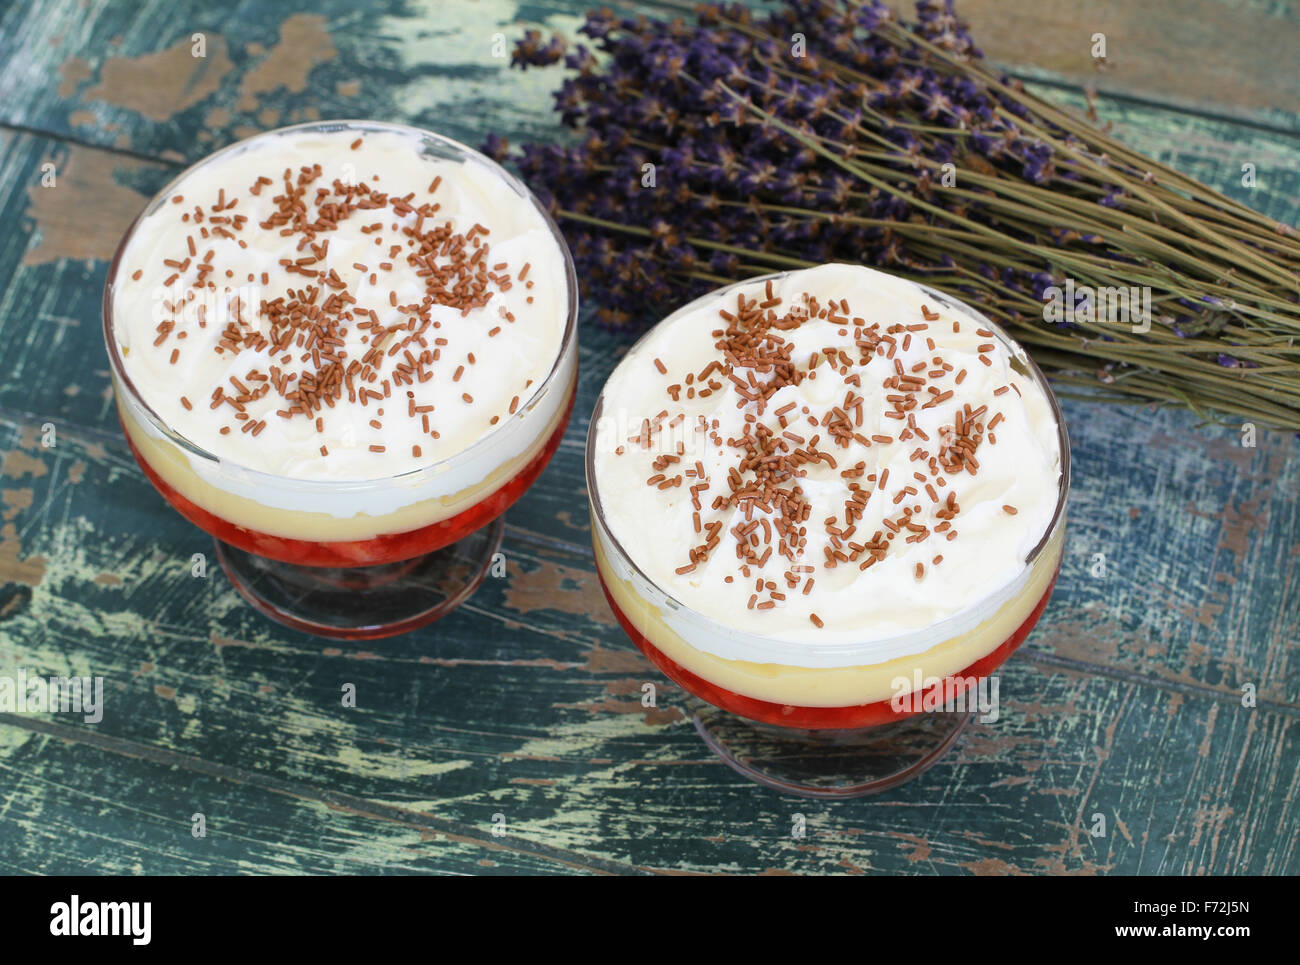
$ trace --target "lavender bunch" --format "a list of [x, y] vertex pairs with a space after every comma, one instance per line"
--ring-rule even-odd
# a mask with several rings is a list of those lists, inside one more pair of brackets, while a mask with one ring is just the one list
[[[643, 325], [705, 289], [751, 275], [836, 261], [870, 264], [951, 291], [1008, 326], [1060, 384], [1088, 384], [1114, 400], [1173, 402], [1300, 430], [1300, 241], [1294, 231], [1124, 146], [1089, 123], [1043, 101], [988, 67], [948, 0], [920, 0], [915, 24], [902, 24], [879, 0], [790, 0], [764, 16], [732, 4], [701, 6], [687, 19], [621, 18], [606, 10], [589, 13], [578, 45], [530, 31], [517, 45], [513, 63], [522, 69], [561, 63], [571, 72], [556, 95], [556, 109], [575, 135], [565, 144], [528, 144], [516, 153], [492, 137], [486, 152], [514, 163], [563, 224], [585, 290], [607, 326]], [[1113, 310], [1120, 285], [1139, 302], [1125, 301], [1122, 319]]]

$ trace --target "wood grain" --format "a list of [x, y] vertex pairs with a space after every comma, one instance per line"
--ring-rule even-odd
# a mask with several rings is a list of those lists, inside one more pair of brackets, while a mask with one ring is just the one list
[[[1059, 0], [958, 0], [957, 9], [987, 56], [1021, 76], [1091, 86], [1112, 96], [1131, 97], [1177, 105], [1197, 114], [1215, 114], [1296, 131], [1300, 109], [1300, 75], [1294, 70], [1296, 51], [1300, 46], [1300, 14], [1291, 3], [1225, 3], [1218, 0], [1167, 0], [1158, 4], [1100, 0], [1080, 4]], [[1093, 57], [1095, 34], [1105, 35], [1105, 59]], [[905, 17], [912, 4], [891, 3]]]

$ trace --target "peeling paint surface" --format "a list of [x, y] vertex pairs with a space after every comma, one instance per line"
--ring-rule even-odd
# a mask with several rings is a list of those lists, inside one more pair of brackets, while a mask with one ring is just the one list
[[[130, 57], [109, 57], [97, 71], [98, 83], [83, 92], [81, 98], [87, 101], [100, 101], [137, 112], [154, 121], [163, 121], [213, 95], [232, 68], [223, 37], [214, 36], [201, 57], [193, 56], [194, 42], [186, 37], [160, 52]], [[75, 64], [62, 72], [65, 79], [89, 73], [82, 60], [75, 59], [69, 64]]]

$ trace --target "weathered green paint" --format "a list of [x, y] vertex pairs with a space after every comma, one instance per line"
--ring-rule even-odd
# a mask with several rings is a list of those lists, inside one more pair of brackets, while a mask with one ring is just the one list
[[[115, 422], [98, 330], [104, 259], [138, 204], [189, 160], [250, 130], [318, 116], [377, 116], [423, 123], [474, 144], [491, 128], [513, 139], [557, 136], [546, 106], [555, 75], [511, 72], [491, 56], [492, 35], [539, 22], [569, 28], [581, 3], [425, 3], [357, 11], [341, 1], [304, 20], [291, 5], [240, 6], [238, 19], [196, 3], [152, 3], [133, 17], [125, 5], [18, 2], [0, 23], [0, 280], [0, 673], [91, 673], [106, 677], [106, 716], [97, 726], [66, 715], [0, 715], [0, 869], [25, 872], [762, 872], [1295, 873], [1300, 710], [1299, 446], [1293, 437], [1260, 431], [1257, 448], [1243, 448], [1235, 426], [1201, 426], [1187, 413], [1066, 402], [1075, 466], [1067, 558], [1050, 610], [1002, 678], [1003, 719], [973, 728], [953, 754], [918, 780], [878, 799], [829, 805], [785, 799], [742, 780], [711, 757], [680, 712], [680, 695], [644, 662], [613, 623], [592, 573], [580, 463], [587, 412], [627, 339], [584, 327], [576, 416], [551, 467], [508, 517], [508, 577], [489, 580], [465, 607], [432, 628], [392, 640], [342, 645], [281, 629], [246, 607], [213, 565], [205, 580], [190, 576], [191, 553], [211, 553], [210, 540], [167, 508], [133, 463]], [[1292, 134], [1129, 101], [1102, 100], [1100, 110], [1126, 140], [1292, 224], [1298, 220], [1300, 142]], [[140, 79], [184, 65], [173, 52], [203, 30], [213, 65], [180, 76], [166, 96], [148, 94]], [[659, 708], [640, 706], [643, 681], [660, 684]], [[1259, 188], [1240, 187], [1243, 162], [1257, 164]], [[342, 707], [342, 684], [357, 685], [359, 708]], [[1107, 837], [1087, 834], [1095, 812], [1107, 815]], [[793, 814], [807, 815], [808, 837], [791, 838]], [[193, 813], [207, 816], [208, 837], [191, 837]], [[266, 67], [274, 54], [299, 64], [281, 74]], [[40, 445], [43, 423], [57, 427], [56, 448]], [[39, 186], [44, 163], [54, 163], [56, 187]], [[1258, 706], [1241, 706], [1242, 685], [1258, 689]]]

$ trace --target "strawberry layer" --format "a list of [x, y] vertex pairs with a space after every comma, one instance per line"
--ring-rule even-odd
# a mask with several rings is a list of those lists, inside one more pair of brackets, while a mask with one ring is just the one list
[[[887, 724], [925, 711], [920, 710], [896, 711], [888, 700], [843, 707], [812, 707], [785, 705], [744, 696], [711, 683], [669, 658], [635, 627], [616, 603], [601, 576], [601, 585], [610, 606], [622, 627], [641, 652], [670, 679], [700, 699], [742, 717], [769, 724], [798, 729], [855, 729]], [[986, 676], [1003, 663], [1021, 644], [1038, 621], [1051, 595], [1059, 570], [1059, 566], [1045, 592], [1026, 619], [1004, 642], [963, 670], [924, 690], [913, 701], [913, 707], [923, 707], [925, 695], [936, 691], [940, 694], [953, 692], [940, 689], [955, 678], [971, 679]]]
[[501, 514], [521, 496], [536, 479], [558, 448], [572, 410], [575, 394], [571, 393], [562, 417], [541, 450], [510, 479], [487, 497], [458, 514], [417, 529], [353, 541], [314, 541], [274, 536], [231, 523], [195, 504], [162, 479], [149, 465], [132, 442], [129, 433], [124, 433], [134, 455], [149, 480], [181, 515], [219, 540], [254, 554], [283, 562], [315, 567], [350, 567], [379, 565], [422, 556], [455, 542], [476, 531]]

